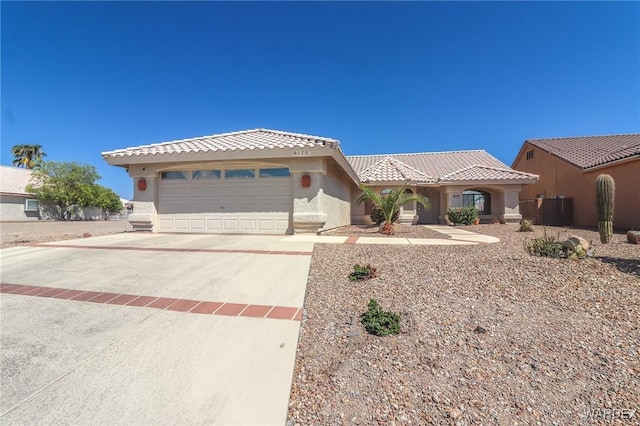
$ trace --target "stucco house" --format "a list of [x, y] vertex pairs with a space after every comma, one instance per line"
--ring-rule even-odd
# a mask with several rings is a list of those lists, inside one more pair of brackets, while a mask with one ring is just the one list
[[315, 232], [350, 224], [369, 223], [370, 205], [355, 202], [359, 194], [358, 183], [366, 183], [382, 191], [387, 188], [397, 188], [406, 182], [410, 191], [421, 193], [430, 199], [432, 208], [426, 211], [413, 205], [404, 206], [399, 220], [406, 223], [444, 223], [447, 208], [473, 204], [480, 208], [483, 221], [518, 222], [521, 218], [518, 209], [519, 192], [523, 186], [535, 182], [538, 176], [513, 170], [484, 151], [467, 151], [359, 156], [345, 156], [337, 139], [265, 129], [256, 129], [113, 150], [101, 154], [109, 164], [126, 168], [134, 183], [134, 207], [129, 219], [135, 230], [149, 230], [155, 232], [248, 233], [283, 234]]
[[32, 170], [1, 165], [0, 168], [0, 220], [5, 221], [15, 221], [38, 220], [40, 217], [40, 203], [32, 194], [28, 194], [25, 189], [31, 178]]
[[[0, 170], [0, 221], [58, 220], [60, 216], [59, 208], [54, 205], [40, 202], [35, 195], [26, 192], [26, 187], [30, 182], [33, 170], [1, 165]], [[84, 207], [75, 210], [68, 219], [78, 221], [87, 220], [104, 220], [104, 212], [102, 208], [96, 207]], [[129, 210], [127, 203], [130, 201], [121, 199], [123, 203], [123, 210], [117, 218], [125, 217]]]
[[597, 226], [597, 214], [595, 188], [595, 180], [599, 174], [610, 174], [616, 182], [614, 214], [614, 227], [622, 229], [640, 229], [640, 134], [623, 134], [617, 135], [529, 139], [524, 142], [512, 166], [515, 170], [540, 175], [539, 181], [523, 188], [520, 194], [521, 200], [541, 199], [558, 197], [573, 198], [573, 225], [578, 226]]

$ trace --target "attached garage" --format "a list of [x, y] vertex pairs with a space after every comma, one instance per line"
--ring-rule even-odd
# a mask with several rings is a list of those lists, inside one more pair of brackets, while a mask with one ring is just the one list
[[245, 168], [223, 169], [214, 169], [170, 171], [162, 172], [159, 183], [158, 206], [158, 232], [232, 233], [249, 233], [282, 234], [291, 233], [293, 205], [293, 182], [288, 168]]
[[315, 232], [349, 224], [353, 192], [357, 190], [358, 178], [340, 148], [339, 141], [329, 138], [265, 129], [255, 129], [125, 148], [102, 153], [104, 159], [110, 164], [125, 168], [133, 181], [133, 210], [127, 218], [135, 231], [190, 233], [269, 234], [278, 235]]

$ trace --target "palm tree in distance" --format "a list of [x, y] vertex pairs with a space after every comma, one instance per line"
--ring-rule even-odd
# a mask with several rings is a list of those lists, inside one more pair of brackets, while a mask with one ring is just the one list
[[383, 194], [379, 193], [369, 186], [362, 184], [359, 185], [361, 192], [357, 199], [358, 202], [370, 201], [381, 210], [385, 220], [379, 232], [388, 235], [393, 234], [393, 223], [397, 217], [396, 214], [404, 204], [415, 201], [423, 205], [428, 210], [430, 207], [429, 201], [424, 197], [418, 194], [414, 194], [405, 192], [406, 188], [406, 182], [401, 188], [385, 190]]
[[24, 167], [28, 169], [38, 169], [43, 161], [43, 157], [48, 155], [42, 150], [42, 146], [37, 144], [33, 145], [25, 144], [20, 145], [16, 145], [12, 147], [12, 152], [14, 159], [12, 165], [19, 167]]

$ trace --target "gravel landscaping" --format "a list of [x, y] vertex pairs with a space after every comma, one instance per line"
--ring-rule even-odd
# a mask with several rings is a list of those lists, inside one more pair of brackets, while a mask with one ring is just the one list
[[[627, 244], [624, 234], [616, 234], [613, 243], [600, 245], [598, 232], [547, 227], [547, 234], [579, 235], [594, 243], [595, 257], [579, 260], [554, 259], [529, 256], [523, 248], [523, 241], [544, 234], [541, 226], [532, 233], [518, 233], [515, 225], [476, 225], [464, 229], [498, 237], [500, 243], [465, 246], [316, 245], [313, 252], [291, 396], [288, 424], [511, 424], [580, 424], [609, 421], [615, 416], [622, 418], [637, 410], [633, 418], [619, 424], [638, 424], [640, 413], [640, 245]], [[359, 320], [372, 297], [385, 309], [402, 314], [402, 334], [382, 338], [367, 334]], [[347, 277], [356, 263], [377, 266], [380, 277], [365, 281], [351, 282]]]
[[13, 246], [73, 239], [132, 231], [132, 227], [128, 221], [124, 220], [118, 221], [32, 221], [10, 222], [0, 222], [0, 248], [4, 248]]

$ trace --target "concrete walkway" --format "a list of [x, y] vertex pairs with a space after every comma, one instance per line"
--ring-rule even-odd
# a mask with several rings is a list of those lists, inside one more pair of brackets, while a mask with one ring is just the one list
[[443, 225], [419, 225], [450, 237], [447, 239], [427, 238], [371, 237], [345, 236], [309, 235], [300, 234], [284, 237], [282, 241], [293, 242], [307, 242], [337, 244], [374, 244], [397, 245], [475, 245], [481, 243], [495, 243], [500, 241], [498, 238], [481, 234], [455, 227]]

